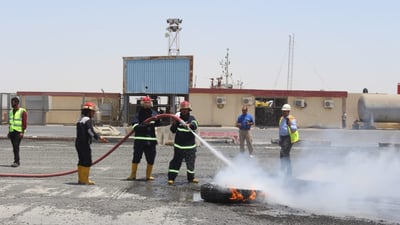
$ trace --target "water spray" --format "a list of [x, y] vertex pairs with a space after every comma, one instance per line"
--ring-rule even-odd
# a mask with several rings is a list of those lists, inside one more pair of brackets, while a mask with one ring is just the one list
[[201, 143], [205, 146], [216, 156], [220, 159], [226, 164], [229, 166], [232, 166], [233, 164], [232, 162], [225, 157], [222, 153], [218, 151], [214, 148], [202, 138], [194, 131], [180, 118], [174, 115], [175, 118], [173, 118], [179, 121], [179, 123], [180, 123], [186, 127]]

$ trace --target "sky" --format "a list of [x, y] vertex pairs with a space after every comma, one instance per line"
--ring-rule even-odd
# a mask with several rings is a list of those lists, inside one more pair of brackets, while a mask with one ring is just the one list
[[[204, 1], [172, 0], [168, 1], [154, 0], [143, 1], [115, 0], [70, 0], [66, 1], [42, 0], [0, 0], [0, 77], [0, 93], [13, 93], [19, 91], [101, 92], [123, 93], [123, 57], [150, 56], [168, 56], [168, 40], [165, 36], [168, 18], [182, 18], [179, 46], [181, 55], [192, 55], [194, 59], [194, 86], [200, 88], [210, 88], [211, 79], [223, 75], [220, 63], [225, 57], [229, 48], [230, 71], [233, 82], [243, 82], [243, 88], [269, 90], [309, 90], [346, 91], [350, 93], [360, 93], [366, 87], [370, 93], [381, 93], [396, 94], [400, 71], [399, 57], [400, 47], [399, 11], [400, 0], [338, 0], [332, 1], [310, 0], [256, 0], [242, 1], [234, 0]], [[288, 74], [289, 44], [289, 35], [294, 36], [292, 72]]]

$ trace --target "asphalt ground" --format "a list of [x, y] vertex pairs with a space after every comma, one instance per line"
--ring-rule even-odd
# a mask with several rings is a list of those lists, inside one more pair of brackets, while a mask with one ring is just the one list
[[[21, 144], [21, 166], [17, 168], [10, 167], [12, 160], [12, 150], [10, 142], [6, 139], [7, 127], [3, 125], [0, 129], [0, 178], [0, 224], [53, 224], [249, 224], [400, 224], [400, 199], [398, 178], [390, 177], [398, 173], [398, 149], [393, 147], [379, 147], [379, 143], [395, 144], [399, 137], [398, 130], [330, 130], [306, 129], [301, 131], [302, 142], [292, 149], [293, 178], [281, 178], [279, 171], [279, 147], [270, 141], [277, 138], [277, 128], [253, 129], [254, 145], [254, 158], [238, 154], [239, 150], [237, 145], [224, 141], [208, 142], [215, 151], [222, 153], [234, 166], [230, 167], [203, 144], [198, 149], [196, 163], [196, 177], [200, 179], [200, 184], [189, 184], [186, 180], [184, 163], [175, 184], [171, 186], [167, 184], [167, 175], [168, 165], [173, 156], [172, 146], [158, 146], [157, 155], [153, 173], [155, 181], [144, 181], [146, 164], [143, 158], [138, 170], [138, 181], [125, 181], [129, 174], [132, 156], [132, 140], [123, 143], [113, 152], [93, 167], [90, 174], [96, 185], [77, 185], [77, 174], [40, 178], [18, 177], [19, 175], [40, 174], [50, 174], [76, 169], [77, 157], [73, 142], [75, 126], [30, 126], [26, 137]], [[378, 180], [384, 186], [363, 185], [364, 179], [355, 180], [351, 177], [363, 193], [363, 198], [352, 196], [351, 207], [343, 207], [341, 195], [348, 196], [346, 192], [332, 192], [331, 183], [310, 172], [306, 173], [308, 167], [318, 165], [319, 169], [310, 171], [323, 171], [323, 166], [345, 161], [352, 156], [347, 153], [360, 153], [374, 156], [376, 164], [381, 163], [389, 167], [384, 168], [385, 174], [374, 176], [372, 171], [364, 171], [376, 184]], [[259, 201], [240, 203], [213, 203], [204, 201], [201, 197], [201, 185], [216, 182], [222, 175], [222, 180], [231, 180], [238, 185], [254, 185], [266, 192], [266, 198]], [[100, 158], [117, 144], [121, 137], [110, 137], [111, 143], [92, 143], [93, 160]], [[309, 190], [322, 190], [309, 187], [322, 185], [327, 189], [322, 189], [325, 195], [313, 192], [314, 198], [310, 197]], [[219, 131], [232, 131], [236, 128], [201, 128], [202, 130]], [[345, 167], [339, 177], [344, 177], [357, 169]], [[301, 163], [307, 156], [313, 156], [313, 165]], [[378, 157], [383, 152], [390, 152], [392, 157], [384, 160]], [[369, 158], [362, 158], [366, 165]], [[385, 192], [384, 196], [374, 195]], [[364, 164], [356, 162], [359, 167]], [[262, 173], [253, 174], [256, 170]], [[119, 128], [123, 134], [124, 128]], [[256, 186], [260, 183], [265, 186]]]

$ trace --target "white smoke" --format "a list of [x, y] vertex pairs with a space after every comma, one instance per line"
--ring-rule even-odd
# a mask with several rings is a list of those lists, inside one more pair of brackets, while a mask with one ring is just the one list
[[306, 157], [299, 158], [299, 165], [302, 170], [298, 173], [297, 177], [310, 183], [298, 196], [290, 196], [283, 200], [293, 206], [317, 210], [325, 210], [333, 212], [346, 214], [350, 213], [369, 214], [374, 214], [385, 206], [380, 205], [380, 201], [387, 199], [395, 200], [399, 205], [400, 191], [400, 177], [398, 174], [400, 167], [398, 152], [386, 150], [382, 151], [375, 150], [376, 152], [365, 151], [361, 150], [346, 153], [341, 157], [333, 159], [323, 159], [324, 155], [319, 155], [320, 159], [320, 163], [312, 164], [316, 159], [310, 160]]
[[348, 215], [374, 219], [387, 219], [398, 220], [400, 213], [400, 159], [399, 152], [395, 150], [375, 150], [352, 149], [348, 151], [338, 150], [330, 150], [330, 154], [322, 150], [309, 152], [297, 149], [300, 153], [296, 157], [292, 156], [293, 178], [286, 178], [277, 172], [279, 168], [272, 172], [263, 170], [262, 163], [245, 155], [240, 155], [233, 159], [233, 164], [218, 172], [213, 181], [220, 186], [261, 190], [266, 193], [268, 202], [286, 205], [295, 208], [305, 209], [312, 212], [346, 216]]
[[237, 157], [232, 160], [232, 165], [225, 168], [219, 171], [214, 178], [214, 182], [220, 186], [225, 187], [230, 187], [246, 189], [257, 189], [259, 190], [263, 188], [263, 184], [261, 178], [265, 177], [265, 173], [261, 167], [257, 166], [258, 163], [247, 155], [243, 154], [239, 154]]

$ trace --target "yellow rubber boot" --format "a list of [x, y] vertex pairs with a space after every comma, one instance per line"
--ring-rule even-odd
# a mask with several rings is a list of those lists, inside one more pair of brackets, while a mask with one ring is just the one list
[[154, 180], [154, 177], [151, 176], [153, 167], [153, 165], [148, 164], [146, 170], [146, 180]]
[[94, 181], [89, 180], [90, 167], [78, 166], [80, 167], [79, 171], [80, 169], [79, 178], [80, 176], [79, 184], [92, 185], [96, 184], [95, 183]]
[[95, 183], [95, 182], [89, 179], [90, 169], [90, 167], [85, 167], [87, 180], [87, 184], [90, 185], [94, 185]]
[[138, 163], [132, 163], [131, 168], [131, 175], [126, 179], [129, 180], [136, 180], [136, 174], [138, 166]]
[[194, 179], [189, 182], [191, 183], [199, 183], [199, 180], [195, 178]]
[[82, 166], [77, 165], [79, 166], [77, 167], [78, 171], [78, 184], [82, 184], [84, 179], [82, 170]]

